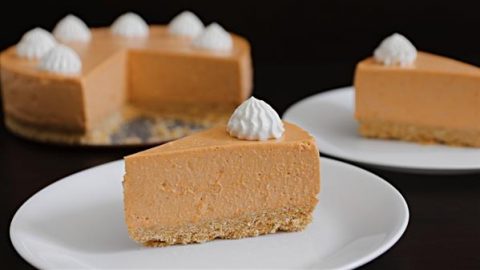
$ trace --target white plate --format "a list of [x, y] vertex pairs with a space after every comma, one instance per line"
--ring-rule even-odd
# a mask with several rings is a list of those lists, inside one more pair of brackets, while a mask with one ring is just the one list
[[296, 233], [282, 233], [238, 240], [217, 240], [203, 244], [154, 248], [141, 247], [129, 239], [123, 215], [122, 191], [123, 161], [116, 161], [80, 172], [65, 178], [43, 189], [28, 200], [16, 213], [10, 226], [10, 236], [15, 249], [31, 264], [41, 269], [90, 268], [211, 268], [215, 267], [228, 268], [317, 268], [345, 269], [359, 266], [375, 258], [387, 250], [400, 238], [407, 226], [409, 215], [406, 203], [400, 193], [384, 180], [364, 170], [338, 161], [322, 158], [321, 163], [322, 182], [319, 205], [316, 209], [313, 222], [305, 231]]
[[359, 136], [357, 132], [357, 123], [354, 119], [354, 92], [353, 87], [346, 87], [314, 95], [304, 99], [291, 106], [283, 115], [283, 119], [298, 124], [316, 137], [318, 147], [322, 153], [347, 160], [365, 164], [397, 170], [421, 173], [464, 173], [480, 170], [480, 149], [476, 148], [458, 147], [439, 145], [425, 145], [408, 142], [389, 140], [369, 139]]

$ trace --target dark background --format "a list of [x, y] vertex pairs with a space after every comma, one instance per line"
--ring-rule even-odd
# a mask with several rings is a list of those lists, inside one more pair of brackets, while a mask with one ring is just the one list
[[[205, 24], [216, 21], [228, 30], [245, 36], [252, 44], [255, 73], [254, 95], [267, 101], [281, 113], [291, 104], [306, 96], [340, 86], [351, 85], [354, 68], [357, 61], [368, 56], [384, 37], [394, 32], [400, 32], [409, 38], [418, 49], [451, 57], [480, 66], [480, 1], [418, 1], [410, 0], [384, 1], [378, 0], [306, 1], [120, 1], [7, 1], [0, 6], [0, 50], [16, 43], [24, 32], [38, 26], [51, 30], [57, 21], [70, 12], [77, 15], [90, 26], [108, 26], [119, 15], [127, 11], [137, 12], [150, 23], [164, 24], [181, 11], [188, 9], [197, 14]], [[404, 174], [367, 168], [385, 178], [405, 196], [411, 210], [411, 219], [406, 234], [390, 251], [367, 265], [365, 269], [480, 269], [480, 174], [441, 176]], [[141, 149], [136, 148], [116, 149], [101, 149], [66, 147], [39, 144], [17, 138], [6, 131], [2, 123], [0, 129], [0, 250], [1, 264], [11, 269], [30, 269], [29, 265], [18, 256], [11, 246], [8, 234], [9, 223], [17, 208], [29, 197], [49, 183], [77, 171], [115, 159]]]
[[8, 0], [8, 8], [0, 7], [0, 50], [16, 43], [26, 31], [39, 26], [51, 31], [59, 20], [69, 13], [77, 15], [90, 26], [108, 26], [121, 14], [128, 11], [138, 12], [149, 24], [166, 24], [177, 14], [187, 8], [197, 14], [204, 23], [218, 22], [228, 30], [244, 36], [251, 42], [257, 75], [265, 69], [278, 70], [266, 87], [258, 84], [263, 82], [256, 79], [255, 95], [271, 102], [273, 93], [277, 96], [273, 103], [277, 110], [282, 110], [295, 101], [301, 98], [325, 89], [351, 84], [354, 66], [357, 61], [370, 55], [383, 38], [395, 32], [403, 33], [419, 49], [480, 65], [480, 1], [450, 0], [328, 0], [311, 1], [297, 0], [284, 1], [220, 0], [194, 0], [146, 1], [142, 0], [54, 1], [39, 0], [35, 1]]

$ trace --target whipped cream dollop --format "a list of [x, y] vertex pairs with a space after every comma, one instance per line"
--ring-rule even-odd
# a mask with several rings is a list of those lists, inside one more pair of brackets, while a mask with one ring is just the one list
[[149, 34], [149, 28], [147, 23], [138, 15], [129, 11], [128, 13], [122, 15], [115, 20], [111, 27], [112, 33], [122, 36], [131, 38], [142, 37], [147, 37]]
[[64, 45], [60, 44], [52, 49], [45, 55], [41, 58], [39, 65], [39, 69], [54, 73], [69, 75], [79, 74], [82, 68], [82, 63], [77, 53], [72, 49]]
[[45, 55], [49, 51], [58, 44], [52, 34], [41, 28], [37, 27], [25, 33], [16, 47], [16, 52], [18, 56], [31, 60], [35, 59], [39, 59]]
[[271, 139], [277, 139], [281, 137], [285, 131], [283, 123], [276, 111], [267, 103], [252, 96], [238, 107], [236, 109], [229, 120], [227, 126], [227, 132], [233, 137], [246, 140], [259, 140], [261, 141]]
[[70, 14], [65, 17], [57, 23], [53, 31], [53, 34], [55, 38], [62, 42], [87, 42], [91, 40], [91, 32], [87, 25], [83, 21], [77, 17]]
[[198, 48], [216, 51], [229, 52], [233, 47], [233, 43], [231, 35], [226, 31], [223, 27], [216, 23], [212, 23], [203, 30], [202, 33], [193, 40], [193, 45]]
[[184, 11], [172, 19], [168, 26], [168, 31], [172, 34], [191, 37], [195, 37], [199, 35], [203, 30], [204, 26], [200, 19], [196, 15], [189, 11]]
[[374, 57], [376, 61], [388, 66], [393, 65], [407, 66], [412, 64], [415, 60], [417, 55], [417, 51], [413, 44], [405, 37], [400, 34], [396, 33], [384, 39], [374, 52]]

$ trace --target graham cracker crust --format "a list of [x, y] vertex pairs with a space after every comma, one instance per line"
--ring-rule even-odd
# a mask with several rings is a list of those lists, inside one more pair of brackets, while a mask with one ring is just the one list
[[60, 144], [75, 145], [107, 146], [126, 145], [151, 145], [165, 142], [180, 138], [191, 134], [197, 131], [225, 123], [233, 110], [233, 108], [211, 108], [209, 109], [191, 107], [182, 111], [170, 112], [165, 111], [159, 112], [149, 111], [142, 109], [138, 109], [132, 106], [125, 106], [122, 110], [113, 114], [92, 130], [84, 133], [48, 128], [18, 120], [8, 114], [5, 115], [5, 125], [11, 132], [19, 136], [35, 141]]
[[459, 146], [480, 147], [480, 131], [469, 131], [421, 126], [399, 123], [394, 123], [383, 121], [359, 120], [359, 132], [362, 136], [374, 138], [389, 139], [395, 139], [416, 142], [426, 144], [434, 144], [432, 143], [445, 144], [455, 146]]
[[171, 229], [158, 227], [154, 228], [129, 228], [130, 237], [137, 242], [143, 245], [151, 247], [160, 247], [179, 244], [201, 243], [217, 239], [237, 239], [274, 233], [278, 231], [293, 232], [302, 230], [311, 222], [313, 208], [289, 208], [262, 212], [233, 219], [228, 219], [212, 221], [199, 224], [193, 224]]

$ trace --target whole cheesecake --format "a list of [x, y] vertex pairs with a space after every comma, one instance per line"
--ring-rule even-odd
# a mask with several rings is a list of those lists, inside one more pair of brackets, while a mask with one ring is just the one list
[[453, 145], [480, 147], [480, 68], [453, 59], [424, 52], [417, 52], [413, 45], [403, 36], [396, 34], [384, 40], [375, 53], [375, 55], [358, 63], [355, 74], [355, 96], [356, 104], [355, 115], [359, 123], [359, 131], [361, 135], [374, 138], [395, 139], [425, 143], [439, 143]]
[[255, 236], [283, 231], [301, 231], [312, 221], [312, 213], [317, 203], [317, 196], [320, 189], [319, 156], [314, 137], [296, 125], [282, 122], [274, 110], [265, 103], [252, 97], [241, 105], [232, 116], [227, 126], [218, 126], [154, 148], [125, 157], [124, 195], [125, 217], [130, 237], [139, 243], [149, 246], [161, 246], [177, 244], [200, 243], [218, 238], [231, 239]]
[[[202, 128], [225, 123], [234, 108], [251, 94], [252, 84], [252, 71], [249, 43], [242, 37], [228, 33], [216, 23], [206, 27], [191, 13], [182, 13], [167, 26], [156, 25], [148, 26], [137, 16], [127, 14], [118, 19], [110, 28], [77, 29], [82, 21], [68, 21], [71, 17], [65, 18], [54, 30], [56, 41], [71, 48], [75, 57], [63, 58], [64, 54], [57, 53], [56, 58], [51, 53], [60, 45], [55, 45], [49, 52], [33, 60], [31, 55], [22, 53], [23, 43], [34, 48], [43, 47], [28, 42], [26, 35], [18, 45], [7, 49], [0, 56], [1, 82], [6, 126], [14, 132], [24, 136], [39, 140], [60, 142], [101, 144], [110, 142], [109, 135], [123, 122], [141, 115], [153, 115], [177, 121], [186, 121]], [[187, 134], [164, 134], [165, 139], [173, 139]], [[71, 70], [75, 65], [76, 58], [81, 66], [80, 70]]]

